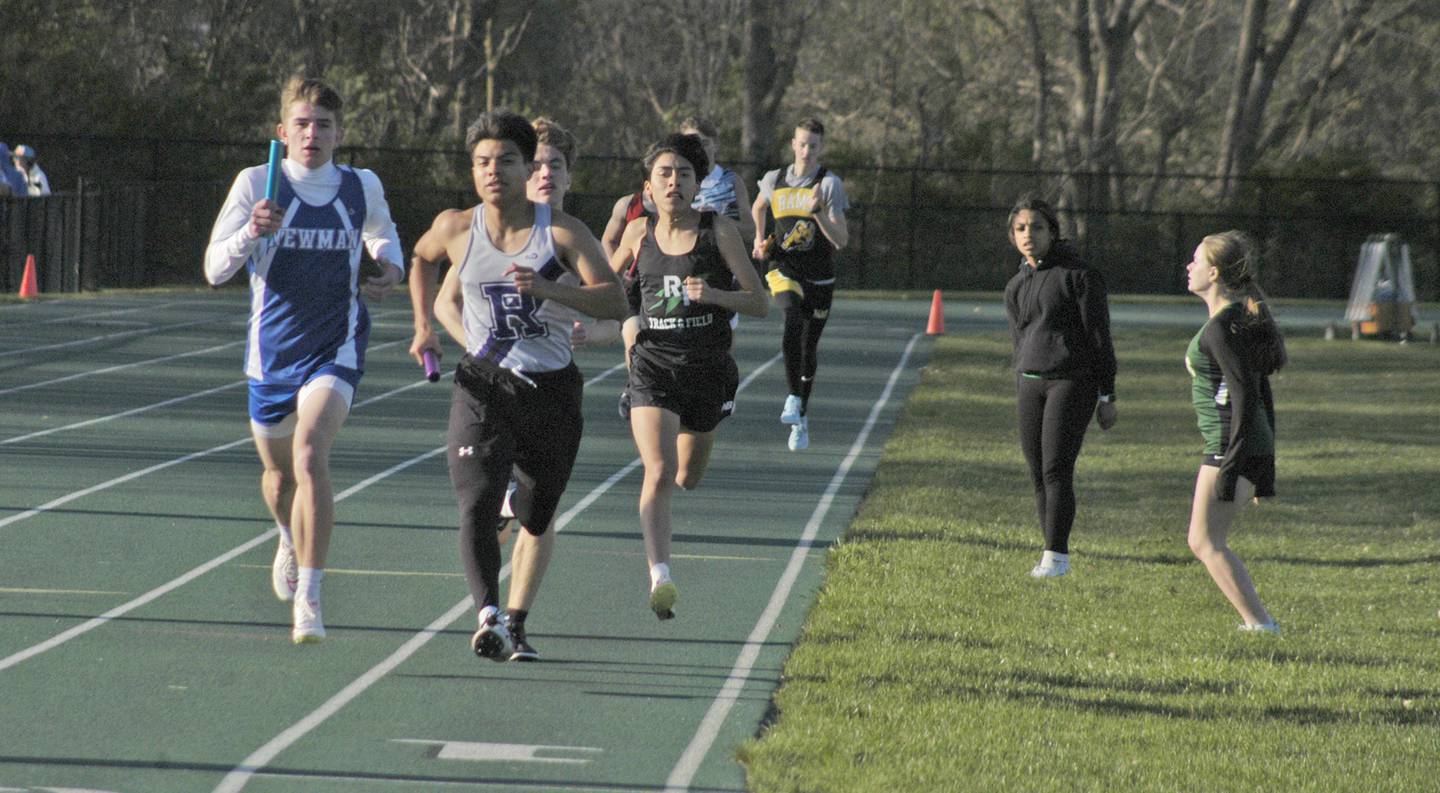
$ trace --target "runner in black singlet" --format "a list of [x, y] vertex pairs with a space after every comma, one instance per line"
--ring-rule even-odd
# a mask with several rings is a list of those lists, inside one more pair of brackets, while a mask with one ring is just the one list
[[691, 489], [698, 485], [706, 469], [719, 422], [733, 410], [739, 375], [730, 353], [729, 311], [764, 317], [769, 305], [759, 278], [748, 259], [734, 222], [722, 216], [696, 211], [691, 205], [698, 184], [697, 175], [708, 171], [708, 159], [698, 137], [672, 134], [653, 147], [645, 159], [648, 192], [657, 207], [655, 217], [640, 217], [629, 223], [610, 261], [616, 271], [635, 260], [641, 327], [633, 349], [628, 389], [633, 400], [630, 427], [645, 468], [639, 510], [651, 580], [650, 606], [660, 619], [672, 618], [677, 591], [670, 574], [671, 501], [675, 487]]

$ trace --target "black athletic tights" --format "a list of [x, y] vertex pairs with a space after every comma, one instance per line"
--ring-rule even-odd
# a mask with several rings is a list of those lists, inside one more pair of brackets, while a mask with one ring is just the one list
[[1019, 432], [1022, 450], [1029, 467], [1046, 550], [1068, 554], [1068, 541], [1075, 515], [1074, 470], [1086, 430], [1097, 405], [1097, 385], [1091, 380], [1043, 379], [1017, 376]]
[[[828, 320], [829, 310], [829, 300], [825, 300], [823, 308], [816, 307], [815, 302], [799, 299], [792, 293], [785, 293], [776, 300], [784, 312], [785, 323], [782, 344], [789, 393], [800, 396], [802, 401], [801, 415], [806, 413], [817, 368], [817, 354], [819, 341]], [[816, 286], [807, 284], [807, 290], [820, 291]]]

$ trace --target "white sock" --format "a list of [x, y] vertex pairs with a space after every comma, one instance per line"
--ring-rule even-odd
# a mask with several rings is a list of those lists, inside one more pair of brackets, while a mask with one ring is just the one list
[[650, 573], [652, 588], [671, 579], [670, 571], [667, 563], [658, 563], [651, 566]]
[[479, 610], [478, 615], [479, 624], [483, 626], [487, 622], [487, 618], [493, 617], [497, 623], [501, 621], [498, 607], [493, 605], [488, 605]]
[[290, 527], [276, 524], [277, 526], [282, 543], [293, 548], [294, 545], [293, 538]]
[[1063, 565], [1068, 564], [1068, 554], [1054, 552], [1047, 550], [1042, 553], [1041, 565], [1045, 567], [1057, 567]]
[[324, 569], [305, 567], [299, 567], [296, 596], [301, 597], [308, 601], [318, 603], [320, 599], [321, 584], [324, 574]]

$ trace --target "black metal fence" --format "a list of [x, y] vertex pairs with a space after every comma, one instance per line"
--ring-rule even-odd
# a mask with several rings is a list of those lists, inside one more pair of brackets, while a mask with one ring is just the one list
[[[1276, 297], [1346, 298], [1361, 243], [1375, 232], [1397, 232], [1411, 243], [1420, 299], [1440, 298], [1440, 183], [1369, 179], [1248, 179], [1219, 202], [1213, 177], [1189, 174], [1106, 177], [1019, 170], [898, 168], [851, 162], [832, 166], [846, 178], [851, 244], [839, 254], [839, 288], [999, 290], [1019, 263], [1004, 233], [1009, 205], [1024, 191], [1062, 198], [1062, 220], [1117, 293], [1183, 293], [1184, 264], [1203, 235], [1231, 227], [1250, 231], [1264, 246], [1262, 284]], [[59, 137], [41, 140], [54, 185], [78, 184], [47, 199], [0, 198], [0, 288], [15, 293], [27, 254], [36, 255], [42, 292], [202, 283], [202, 259], [211, 226], [236, 171], [261, 160], [262, 144]], [[440, 210], [475, 203], [462, 151], [377, 148], [344, 149], [341, 160], [373, 169], [381, 176], [403, 243], [412, 245]], [[634, 157], [586, 156], [578, 163], [567, 209], [599, 233], [617, 197], [638, 187], [641, 172]], [[1117, 202], [1113, 195], [1157, 195], [1145, 210]], [[106, 173], [105, 179], [77, 183], [67, 171]]]

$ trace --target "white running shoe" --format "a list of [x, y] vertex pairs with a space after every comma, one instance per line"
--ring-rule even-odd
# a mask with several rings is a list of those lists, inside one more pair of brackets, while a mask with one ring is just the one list
[[292, 609], [293, 617], [292, 642], [298, 644], [319, 642], [325, 638], [326, 634], [322, 621], [320, 603], [302, 598], [295, 598]]
[[1261, 633], [1279, 636], [1281, 632], [1277, 623], [1269, 622], [1270, 623], [1250, 624], [1243, 624], [1238, 627], [1240, 631], [1248, 633]]
[[492, 607], [486, 607], [479, 615], [479, 628], [471, 640], [471, 649], [477, 656], [499, 662], [503, 662], [509, 659], [515, 650], [508, 630], [498, 611]]
[[802, 401], [800, 396], [792, 394], [787, 396], [782, 412], [779, 419], [781, 423], [793, 425], [798, 424], [802, 419], [801, 412]]
[[675, 617], [673, 609], [675, 603], [678, 598], [678, 590], [672, 580], [667, 577], [653, 584], [650, 595], [650, 606], [659, 620], [669, 620]]
[[297, 588], [298, 580], [298, 568], [293, 546], [282, 538], [278, 543], [275, 557], [272, 563], [272, 587], [277, 598], [283, 602], [289, 602], [293, 601]]
[[791, 428], [791, 432], [788, 441], [788, 448], [792, 451], [797, 451], [807, 449], [809, 445], [808, 426], [808, 417], [801, 417]]
[[1061, 577], [1068, 573], [1069, 567], [1068, 554], [1061, 554], [1049, 551], [1045, 551], [1042, 556], [1042, 561], [1031, 570], [1030, 575], [1037, 579]]
[[515, 518], [515, 515], [512, 504], [512, 499], [518, 488], [518, 481], [513, 478], [510, 478], [502, 504], [500, 512], [500, 517], [507, 520]]

